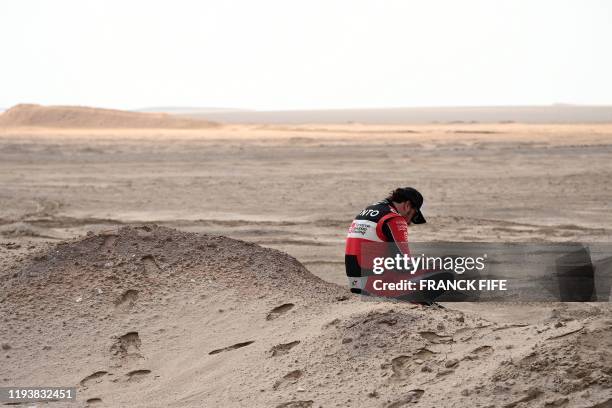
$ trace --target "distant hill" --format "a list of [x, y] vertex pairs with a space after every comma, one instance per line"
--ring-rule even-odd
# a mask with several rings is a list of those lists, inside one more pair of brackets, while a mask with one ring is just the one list
[[182, 116], [175, 116], [164, 113], [144, 113], [76, 106], [45, 106], [30, 104], [21, 104], [13, 107], [0, 114], [0, 127], [46, 127], [69, 128], [162, 128], [185, 129], [204, 128], [215, 126], [215, 123], [201, 118], [190, 118]]
[[252, 110], [231, 108], [213, 107], [178, 107], [169, 106], [165, 107], [150, 107], [134, 110], [137, 112], [153, 112], [158, 113], [181, 114], [198, 114], [219, 113], [252, 112]]
[[449, 107], [357, 109], [311, 110], [274, 111], [209, 112], [205, 116], [197, 113], [184, 115], [193, 118], [205, 117], [211, 120], [227, 123], [255, 123], [288, 124], [313, 123], [326, 124], [338, 124], [354, 122], [368, 124], [419, 124], [442, 123], [505, 123], [509, 122], [536, 123], [612, 123], [612, 106], [585, 106], [561, 104], [546, 106]]

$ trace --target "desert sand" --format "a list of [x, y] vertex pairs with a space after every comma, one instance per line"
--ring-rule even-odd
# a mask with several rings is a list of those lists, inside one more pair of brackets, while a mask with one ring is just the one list
[[0, 385], [78, 386], [78, 406], [139, 407], [405, 407], [608, 407], [612, 405], [612, 309], [608, 303], [449, 303], [442, 309], [360, 299], [346, 290], [343, 260], [345, 231], [355, 213], [399, 185], [413, 185], [425, 193], [427, 224], [409, 230], [414, 241], [562, 242], [566, 241], [609, 242], [612, 236], [612, 163], [612, 124], [596, 124], [258, 125], [222, 125], [197, 128], [134, 128], [117, 119], [113, 126], [82, 127], [7, 121], [0, 129], [0, 316], [2, 320]]

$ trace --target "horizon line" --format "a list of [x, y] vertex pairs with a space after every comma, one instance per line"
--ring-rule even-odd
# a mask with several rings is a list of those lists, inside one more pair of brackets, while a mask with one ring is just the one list
[[236, 111], [242, 111], [243, 113], [272, 112], [336, 111], [359, 110], [388, 110], [411, 109], [479, 109], [502, 108], [561, 108], [565, 107], [586, 108], [599, 108], [612, 107], [612, 103], [604, 104], [564, 103], [563, 102], [544, 104], [497, 104], [485, 105], [481, 104], [469, 105], [416, 105], [394, 106], [347, 107], [324, 107], [259, 109], [240, 107], [203, 106], [167, 105], [146, 106], [135, 108], [121, 108], [95, 105], [73, 104], [44, 104], [29, 102], [21, 102], [7, 107], [0, 107], [0, 111], [6, 111], [20, 105], [36, 105], [46, 107], [80, 107], [98, 109], [106, 109], [139, 112], [148, 110], [161, 109], [207, 110], [205, 109], [219, 110], [219, 113], [232, 113]]

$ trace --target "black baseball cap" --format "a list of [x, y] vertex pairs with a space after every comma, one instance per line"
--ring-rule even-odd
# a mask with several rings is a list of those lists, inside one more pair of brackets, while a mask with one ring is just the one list
[[422, 194], [414, 188], [410, 187], [403, 187], [405, 188], [400, 188], [398, 192], [400, 196], [411, 202], [413, 208], [415, 208], [416, 212], [411, 221], [411, 223], [416, 224], [422, 224], [427, 222], [421, 211], [421, 209], [424, 200]]

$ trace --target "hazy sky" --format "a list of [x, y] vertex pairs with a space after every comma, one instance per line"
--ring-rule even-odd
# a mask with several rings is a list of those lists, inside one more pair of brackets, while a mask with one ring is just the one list
[[192, 0], [156, 1], [104, 0], [3, 0], [0, 4], [0, 36], [2, 43], [0, 65], [0, 107], [9, 107], [17, 103], [73, 104], [130, 109], [151, 106], [195, 106], [267, 109], [535, 104], [566, 103], [589, 104], [612, 104], [612, 1], [597, 0], [450, 0], [446, 1], [338, 0]]

